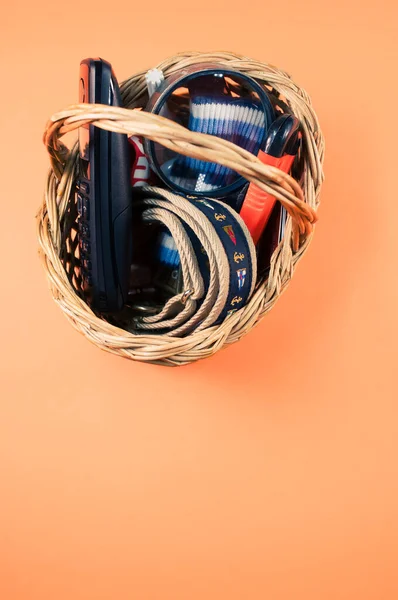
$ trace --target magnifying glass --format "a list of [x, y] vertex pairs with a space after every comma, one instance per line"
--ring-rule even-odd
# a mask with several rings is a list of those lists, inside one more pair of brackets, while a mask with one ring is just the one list
[[[163, 81], [153, 93], [146, 110], [170, 119], [192, 131], [216, 136], [234, 143], [255, 155], [263, 148], [268, 130], [275, 117], [274, 110], [266, 91], [257, 81], [246, 75], [217, 64], [201, 63], [179, 71]], [[245, 182], [244, 178], [230, 168], [217, 164], [184, 156], [146, 139], [146, 152], [152, 168], [168, 187], [179, 193], [190, 195], [213, 197], [223, 197], [243, 186]]]

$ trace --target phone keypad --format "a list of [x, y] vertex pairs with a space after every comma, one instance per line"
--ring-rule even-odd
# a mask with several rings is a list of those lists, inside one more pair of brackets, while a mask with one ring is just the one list
[[90, 200], [88, 195], [90, 190], [89, 185], [86, 181], [79, 180], [77, 183], [77, 203], [78, 219], [79, 241], [80, 261], [81, 275], [87, 286], [92, 286], [92, 268], [91, 255], [90, 232], [89, 222], [90, 216]]
[[78, 185], [81, 192], [85, 194], [89, 194], [89, 185], [87, 182], [83, 181], [79, 181]]

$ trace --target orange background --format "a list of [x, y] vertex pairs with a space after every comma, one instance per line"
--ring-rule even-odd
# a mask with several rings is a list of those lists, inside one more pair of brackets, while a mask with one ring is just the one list
[[[175, 0], [171, 2], [11, 1], [1, 7], [0, 36], [2, 78], [1, 109], [1, 252], [0, 551], [0, 599], [5, 600], [236, 600], [369, 600], [391, 600], [398, 597], [398, 557], [397, 230], [398, 206], [395, 182], [397, 167], [397, 4], [393, 1], [287, 1], [283, 3]], [[203, 362], [176, 370], [138, 364], [101, 352], [73, 330], [50, 297], [37, 252], [34, 215], [40, 203], [48, 161], [40, 138], [49, 115], [77, 100], [79, 60], [98, 54], [112, 62], [119, 80], [182, 49], [231, 49], [281, 66], [311, 94], [327, 141], [325, 184], [316, 235], [286, 294], [261, 324], [241, 342]]]

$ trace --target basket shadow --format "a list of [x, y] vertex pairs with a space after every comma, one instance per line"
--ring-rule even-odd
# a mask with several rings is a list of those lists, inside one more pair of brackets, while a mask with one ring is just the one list
[[[322, 360], [322, 356], [338, 353], [344, 340], [337, 334], [343, 332], [345, 311], [351, 306], [359, 280], [366, 275], [372, 255], [372, 249], [380, 243], [382, 215], [366, 209], [376, 195], [377, 177], [370, 153], [366, 152], [366, 133], [360, 123], [349, 121], [347, 116], [345, 122], [339, 121], [339, 129], [331, 121], [323, 126], [328, 143], [325, 164], [326, 181], [322, 190], [320, 217], [312, 244], [297, 268], [292, 281], [273, 309], [256, 328], [239, 342], [217, 354], [209, 361], [203, 361], [187, 369], [191, 382], [196, 373], [220, 388], [220, 397], [232, 380], [236, 397], [277, 398], [283, 396], [288, 379], [303, 383], [303, 379], [311, 379], [313, 365]], [[355, 163], [368, 175], [367, 179], [353, 174], [349, 139], [342, 148], [341, 140], [343, 136], [355, 139], [356, 157]]]

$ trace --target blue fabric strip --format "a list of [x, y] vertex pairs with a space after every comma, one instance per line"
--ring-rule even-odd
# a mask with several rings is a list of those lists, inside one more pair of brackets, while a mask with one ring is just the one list
[[[219, 324], [230, 314], [242, 307], [249, 298], [253, 280], [253, 267], [249, 244], [245, 233], [231, 210], [219, 201], [212, 199], [193, 199], [189, 198], [190, 202], [205, 214], [215, 229], [221, 241], [227, 256], [230, 270], [230, 283], [228, 297], [224, 308], [215, 324]], [[196, 257], [201, 258], [200, 265], [201, 271], [205, 281], [209, 282], [209, 271], [208, 262], [203, 260], [203, 251]]]
[[[251, 100], [247, 100], [240, 98], [229, 98], [213, 96], [192, 96], [188, 127], [191, 131], [214, 135], [230, 141], [254, 154], [258, 153], [267, 126], [266, 117], [259, 105]], [[176, 179], [182, 175], [193, 180], [200, 178], [203, 184], [217, 187], [226, 187], [233, 179], [236, 173], [231, 169], [218, 164], [187, 157], [181, 157], [176, 160], [170, 175]]]

